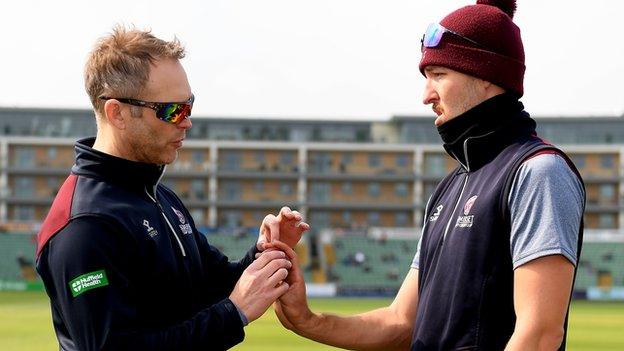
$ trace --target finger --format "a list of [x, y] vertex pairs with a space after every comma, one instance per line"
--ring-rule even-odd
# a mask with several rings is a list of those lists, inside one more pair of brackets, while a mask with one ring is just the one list
[[279, 216], [281, 216], [285, 218], [292, 219], [293, 213], [292, 215], [292, 211], [289, 207], [285, 206], [283, 207], [282, 207], [279, 213]]
[[278, 250], [274, 250], [268, 252], [266, 251], [261, 254], [259, 258], [254, 261], [248, 268], [254, 270], [259, 270], [263, 269], [266, 265], [274, 260], [282, 258], [282, 259], [286, 257], [286, 254], [282, 251]]
[[272, 244], [276, 249], [280, 250], [285, 253], [285, 254], [291, 262], [292, 262], [293, 266], [298, 265], [298, 260], [297, 256], [295, 252], [291, 247], [284, 243], [280, 241], [275, 241]]
[[278, 298], [278, 300], [274, 302], [273, 306], [276, 314], [282, 325], [286, 328], [290, 330], [293, 330], [294, 326], [288, 319], [284, 313], [283, 310], [282, 306]]
[[280, 219], [272, 215], [268, 215], [265, 219], [264, 224], [265, 229], [269, 232], [265, 232], [265, 236], [269, 242], [271, 242], [275, 240], [279, 240], [280, 236], [280, 230], [279, 226], [280, 222]]
[[257, 250], [262, 251], [266, 250], [265, 249], [265, 244], [267, 243], [263, 240], [261, 240], [257, 242], [256, 246]]
[[303, 217], [302, 217], [301, 213], [295, 210], [296, 211], [292, 211], [293, 217], [295, 220], [300, 221], [301, 221]]
[[268, 282], [269, 286], [277, 286], [279, 283], [284, 281], [288, 275], [288, 270], [285, 268], [280, 268], [272, 275], [268, 278]]
[[259, 276], [261, 278], [267, 279], [280, 269], [284, 268], [288, 270], [293, 266], [289, 259], [284, 258], [282, 259], [276, 259], [270, 262], [260, 271]]
[[[261, 225], [260, 231], [259, 235], [264, 235], [266, 239], [270, 242], [273, 239], [272, 234], [273, 234], [271, 224], [269, 224], [277, 221], [277, 218], [272, 214], [266, 215]], [[279, 236], [279, 227], [277, 231], [277, 232]]]
[[[293, 264], [287, 259], [277, 259], [268, 263], [267, 265], [257, 272], [257, 278], [264, 282], [269, 280], [271, 276], [273, 276], [278, 270], [283, 269], [290, 270]], [[271, 282], [270, 286], [275, 286], [277, 283], [277, 281]]]
[[290, 286], [288, 283], [284, 282], [284, 283], [278, 286], [273, 290], [272, 299], [273, 300], [275, 301], [276, 300], [287, 292]]
[[301, 232], [302, 233], [310, 229], [310, 225], [308, 223], [304, 222], [298, 222], [296, 226]]

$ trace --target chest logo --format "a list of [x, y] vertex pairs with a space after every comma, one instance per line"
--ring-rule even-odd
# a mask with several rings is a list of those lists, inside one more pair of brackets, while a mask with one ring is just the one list
[[144, 219], [142, 224], [146, 229], [147, 232], [149, 236], [153, 238], [154, 237], [159, 234], [158, 233], [157, 230], [156, 230], [152, 227], [147, 219]]
[[429, 217], [429, 221], [432, 222], [437, 220], [440, 215], [442, 210], [443, 210], [444, 206], [443, 205], [439, 205], [436, 209], [436, 211]]
[[468, 199], [464, 205], [463, 210], [463, 216], [459, 216], [456, 223], [455, 227], [464, 228], [468, 228], [472, 227], [474, 220], [474, 215], [471, 215], [470, 212], [478, 196], [474, 195]]
[[187, 221], [187, 220], [182, 212], [178, 210], [173, 207], [171, 207], [173, 211], [177, 216], [180, 222], [179, 226], [183, 234], [192, 234], [192, 230], [191, 226]]

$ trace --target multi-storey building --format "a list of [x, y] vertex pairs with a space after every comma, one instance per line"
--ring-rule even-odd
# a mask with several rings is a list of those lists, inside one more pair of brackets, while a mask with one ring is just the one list
[[[187, 139], [177, 161], [168, 167], [164, 182], [182, 196], [198, 224], [208, 231], [218, 228], [256, 227], [267, 213], [276, 211], [285, 204], [301, 210], [314, 228], [333, 227], [419, 227], [427, 198], [439, 180], [457, 164], [443, 152], [432, 118], [398, 116], [382, 122], [365, 121], [210, 118], [195, 117]], [[30, 228], [40, 223], [73, 162], [73, 144], [76, 139], [95, 134], [95, 124], [92, 110], [0, 108], [0, 225]], [[537, 118], [539, 134], [568, 152], [583, 174], [587, 188], [586, 228], [624, 232], [624, 117], [581, 117]]]

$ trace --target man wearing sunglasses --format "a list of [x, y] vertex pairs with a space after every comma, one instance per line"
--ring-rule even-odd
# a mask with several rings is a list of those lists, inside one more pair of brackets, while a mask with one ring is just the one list
[[169, 42], [157, 38], [148, 32], [117, 27], [112, 34], [100, 40], [90, 54], [85, 69], [85, 85], [96, 115], [97, 136], [76, 142], [76, 159], [70, 175], [60, 189], [38, 236], [37, 267], [50, 297], [54, 328], [62, 350], [224, 350], [242, 341], [244, 336], [243, 327], [263, 314], [271, 303], [289, 287], [284, 281], [291, 264], [282, 251], [263, 251], [265, 242], [278, 238], [293, 246], [309, 227], [297, 212], [284, 207], [277, 217], [270, 215], [263, 222], [259, 240], [240, 262], [231, 262], [199, 233], [188, 210], [174, 192], [159, 183], [166, 166], [174, 161], [192, 123], [190, 118], [194, 97], [180, 61], [184, 56], [184, 47], [176, 40]]
[[388, 307], [348, 317], [314, 313], [307, 307], [302, 274], [295, 268], [289, 276], [290, 289], [275, 304], [277, 314], [283, 325], [303, 336], [325, 343], [353, 350], [565, 350], [567, 316], [576, 266], [580, 253], [585, 193], [580, 175], [568, 157], [561, 151], [537, 137], [535, 121], [529, 117], [519, 99], [523, 94], [524, 52], [519, 28], [511, 21], [516, 7], [514, 0], [479, 0], [476, 5], [463, 7], [451, 13], [440, 22], [429, 26], [422, 40], [422, 57], [419, 68], [426, 78], [423, 103], [430, 105], [437, 116], [435, 122], [447, 153], [457, 161], [458, 167], [442, 180], [426, 205], [422, 235], [412, 266], [393, 303]]

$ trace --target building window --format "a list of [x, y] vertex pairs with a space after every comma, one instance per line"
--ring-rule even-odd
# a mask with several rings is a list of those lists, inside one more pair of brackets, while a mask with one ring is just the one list
[[348, 182], [343, 182], [341, 188], [342, 193], [345, 194], [349, 195], [352, 194], [353, 188], [352, 183], [347, 181]]
[[353, 160], [353, 153], [348, 152], [344, 152], [341, 156], [341, 163], [345, 165], [345, 166], [351, 164]]
[[14, 211], [16, 220], [24, 221], [28, 221], [36, 219], [35, 218], [35, 210], [33, 206], [28, 206], [18, 205], [20, 206], [16, 206]]
[[196, 209], [191, 209], [190, 212], [194, 222], [199, 225], [204, 225], [205, 223], [205, 211], [202, 209], [194, 208]]
[[396, 156], [396, 166], [400, 168], [405, 168], [408, 166], [408, 162], [409, 158], [407, 154], [399, 154], [397, 155]]
[[599, 217], [599, 228], [602, 229], [615, 229], [615, 219], [614, 215], [610, 214], [600, 214]]
[[432, 176], [440, 176], [446, 174], [444, 155], [440, 154], [430, 154], [425, 157], [425, 165], [424, 174]]
[[161, 182], [161, 184], [165, 186], [175, 192], [177, 192], [176, 187], [177, 189], [177, 182], [174, 181], [170, 179], [163, 179]]
[[20, 177], [15, 180], [15, 195], [18, 197], [32, 197], [34, 193], [34, 182], [33, 178], [29, 177]]
[[424, 189], [424, 193], [425, 199], [424, 197], [425, 202], [428, 200], [435, 190], [437, 185], [438, 184], [427, 182], [429, 183], [425, 183]]
[[318, 202], [325, 203], [330, 201], [330, 184], [323, 182], [317, 183], [312, 183], [311, 188], [311, 200]]
[[294, 154], [291, 152], [282, 152], [281, 155], [281, 162], [283, 166], [291, 165], [293, 162], [294, 158]]
[[326, 172], [331, 171], [331, 167], [332, 161], [331, 157], [328, 153], [324, 152], [319, 152], [317, 153], [312, 153], [310, 157], [310, 167], [311, 171], [316, 172]]
[[227, 151], [225, 152], [224, 153], [224, 163], [223, 165], [225, 170], [236, 170], [240, 169], [241, 154], [237, 151]]
[[369, 196], [374, 197], [378, 197], [380, 194], [380, 184], [376, 182], [373, 182], [368, 184], [368, 192]]
[[200, 165], [204, 162], [204, 154], [202, 151], [198, 150], [194, 150], [191, 155], [193, 163]]
[[205, 197], [205, 184], [203, 180], [199, 179], [193, 179], [191, 182], [191, 188], [192, 196], [198, 199], [204, 199]]
[[369, 212], [368, 215], [368, 224], [372, 226], [378, 226], [380, 223], [380, 213], [378, 212]]
[[343, 211], [342, 214], [342, 220], [345, 224], [349, 225], [351, 222], [352, 216], [350, 211]]
[[615, 196], [615, 185], [611, 184], [602, 184], [601, 186], [600, 184], [599, 192], [600, 196], [599, 201], [607, 202], [611, 202], [614, 200]]
[[55, 177], [48, 177], [47, 180], [47, 187], [50, 192], [51, 196], [55, 196], [57, 193], [60, 187], [59, 179]]
[[240, 188], [240, 182], [236, 181], [225, 181], [227, 182], [223, 182], [223, 190], [224, 200], [231, 201], [239, 200], [241, 195]]
[[49, 160], [53, 160], [56, 159], [57, 155], [57, 148], [54, 146], [51, 146], [46, 149], [47, 157]]
[[576, 167], [580, 169], [585, 167], [585, 163], [586, 157], [585, 155], [580, 155], [576, 154], [578, 155], [571, 155], [571, 159]]
[[265, 152], [261, 150], [257, 150], [259, 151], [256, 151], [254, 157], [256, 162], [260, 164], [264, 164], [266, 162], [265, 153]]
[[396, 183], [395, 186], [395, 195], [398, 197], [407, 197], [408, 195], [408, 185], [405, 183]]
[[600, 163], [602, 168], [605, 169], [614, 169], [614, 159], [613, 155], [601, 155], [600, 158]]
[[15, 151], [16, 163], [17, 167], [30, 167], [34, 166], [35, 162], [34, 151], [32, 147], [23, 146], [19, 147], [16, 147]]
[[253, 211], [252, 215], [253, 221], [257, 223], [261, 223], [264, 219], [266, 215], [263, 212], [259, 211]]
[[314, 223], [311, 225], [313, 225], [318, 229], [326, 228], [329, 227], [330, 223], [329, 219], [330, 219], [329, 213], [325, 211], [315, 211], [317, 212], [312, 212], [310, 218], [311, 219], [310, 223]]
[[283, 195], [292, 195], [293, 193], [293, 187], [291, 183], [280, 183], [280, 193]]
[[399, 212], [395, 214], [395, 225], [398, 227], [404, 227], [408, 226], [409, 218], [409, 217], [408, 213], [403, 212]]
[[242, 216], [240, 211], [236, 210], [226, 210], [228, 211], [223, 211], [223, 214], [221, 219], [222, 225], [223, 227], [228, 228], [238, 228], [242, 226], [242, 219], [241, 221]]
[[370, 168], [376, 168], [380, 166], [381, 164], [381, 157], [379, 154], [375, 153], [372, 153], [368, 155], [368, 163]]

